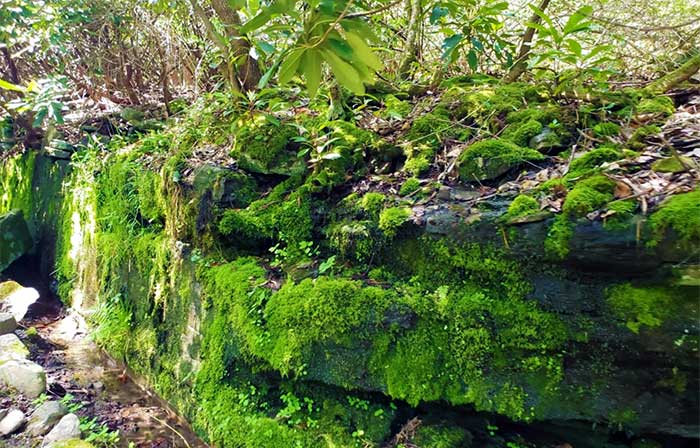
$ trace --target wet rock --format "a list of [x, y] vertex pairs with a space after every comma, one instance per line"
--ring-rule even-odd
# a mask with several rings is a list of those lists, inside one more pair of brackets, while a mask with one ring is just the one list
[[68, 413], [67, 408], [61, 403], [57, 401], [47, 401], [36, 408], [29, 420], [27, 430], [34, 436], [40, 436], [45, 434], [50, 431], [53, 426], [64, 416]]
[[71, 413], [64, 416], [59, 421], [44, 438], [43, 444], [46, 445], [56, 442], [66, 440], [80, 438], [81, 434], [79, 418], [74, 414]]
[[30, 250], [33, 246], [33, 239], [23, 215], [21, 211], [16, 210], [4, 215], [0, 215], [0, 272], [7, 268], [10, 264]]
[[46, 448], [94, 448], [94, 445], [88, 442], [76, 438], [60, 441], [54, 442], [46, 446]]
[[0, 335], [0, 365], [1, 365], [8, 361], [15, 360], [25, 360], [29, 354], [29, 351], [14, 333]]
[[8, 333], [12, 333], [17, 327], [17, 323], [14, 316], [10, 313], [0, 313], [0, 335], [4, 335]]
[[21, 411], [16, 409], [12, 409], [0, 422], [0, 436], [4, 437], [17, 431], [26, 421], [24, 413]]
[[6, 282], [11, 283], [13, 288], [10, 293], [6, 294], [4, 298], [0, 297], [0, 312], [6, 312], [12, 314], [17, 322], [19, 322], [23, 319], [31, 305], [39, 299], [39, 294], [36, 289], [23, 287], [15, 282]]
[[23, 360], [10, 360], [0, 365], [0, 383], [23, 394], [29, 398], [35, 398], [46, 391], [46, 375], [44, 369], [39, 365], [31, 361]]

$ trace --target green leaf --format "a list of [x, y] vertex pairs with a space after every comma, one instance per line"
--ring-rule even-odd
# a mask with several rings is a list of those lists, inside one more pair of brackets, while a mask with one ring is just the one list
[[302, 61], [302, 69], [306, 82], [308, 92], [311, 97], [315, 97], [319, 87], [322, 75], [322, 69], [321, 65], [322, 61], [320, 53], [314, 49], [310, 49], [304, 53]]
[[442, 44], [443, 53], [442, 55], [442, 59], [451, 59], [452, 54], [457, 46], [461, 41], [463, 37], [461, 34], [456, 34], [445, 39]]
[[430, 20], [429, 18], [431, 24], [435, 24], [443, 17], [447, 16], [449, 13], [449, 9], [445, 7], [437, 5], [433, 8], [433, 9], [430, 16]]
[[25, 92], [25, 89], [20, 86], [13, 84], [2, 79], [0, 79], [0, 89], [1, 89], [20, 92]]
[[40, 127], [48, 113], [48, 108], [44, 107], [43, 106], [36, 114], [33, 123], [33, 127], [37, 128]]
[[334, 75], [339, 83], [353, 92], [358, 95], [363, 95], [365, 91], [364, 85], [357, 70], [350, 64], [343, 60], [330, 50], [321, 50], [322, 56], [329, 64]]
[[467, 55], [467, 58], [469, 66], [473, 71], [476, 71], [478, 67], [478, 62], [477, 55], [474, 49], [470, 49], [470, 50]]
[[296, 48], [289, 53], [285, 59], [281, 64], [278, 74], [278, 80], [280, 84], [285, 84], [291, 80], [296, 73], [300, 63], [301, 57], [304, 52], [304, 48]]
[[582, 54], [582, 48], [580, 44], [576, 40], [572, 39], [567, 39], [566, 42], [570, 51], [578, 57], [580, 58]]
[[335, 54], [336, 54], [347, 61], [351, 61], [354, 60], [353, 55], [354, 57], [353, 49], [348, 42], [338, 36], [337, 38], [331, 37], [327, 38], [327, 42]]
[[359, 59], [359, 60], [372, 69], [376, 71], [382, 68], [383, 64], [361, 37], [354, 33], [350, 32], [346, 32], [346, 38], [352, 49]]
[[247, 34], [261, 27], [267, 23], [271, 18], [271, 13], [269, 9], [264, 9], [264, 10], [247, 22], [240, 28], [239, 32], [242, 34]]

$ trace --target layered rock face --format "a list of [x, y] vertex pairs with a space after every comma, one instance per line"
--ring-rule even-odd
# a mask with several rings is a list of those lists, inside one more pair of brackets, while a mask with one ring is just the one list
[[[691, 167], [667, 177], [678, 185], [670, 194], [659, 193], [644, 206], [630, 205], [637, 195], [623, 191], [623, 176], [608, 167], [627, 159], [620, 148], [592, 148], [583, 156], [557, 159], [569, 172], [557, 178], [558, 165], [538, 166], [531, 172], [532, 189], [508, 187], [514, 168], [541, 160], [554, 147], [567, 145], [564, 129], [550, 126], [548, 108], [506, 121], [529, 126], [455, 156], [454, 180], [437, 184], [433, 178], [409, 182], [401, 176], [382, 176], [363, 159], [376, 150], [419, 175], [436, 153], [414, 147], [397, 157], [369, 131], [329, 122], [323, 129], [348, 143], [338, 154], [306, 167], [293, 158], [301, 151], [285, 132], [267, 129], [271, 123], [255, 119], [231, 149], [233, 158], [245, 152], [241, 169], [209, 143], [216, 138], [179, 133], [153, 135], [117, 152], [88, 148], [63, 183], [63, 199], [59, 210], [56, 266], [63, 301], [92, 312], [97, 338], [113, 354], [150, 379], [155, 389], [180, 409], [209, 440], [221, 446], [320, 446], [378, 446], [389, 441], [410, 416], [420, 415], [426, 422], [414, 436], [426, 446], [468, 446], [471, 440], [488, 439], [489, 425], [464, 423], [469, 414], [504, 421], [564, 425], [582, 421], [600, 426], [581, 446], [622, 446], [612, 441], [651, 435], [662, 441], [692, 439], [698, 434], [698, 269], [700, 196], [688, 185]], [[504, 150], [509, 154], [506, 168], [482, 164], [484, 158], [497, 158]], [[541, 170], [548, 170], [555, 182], [536, 182]]]

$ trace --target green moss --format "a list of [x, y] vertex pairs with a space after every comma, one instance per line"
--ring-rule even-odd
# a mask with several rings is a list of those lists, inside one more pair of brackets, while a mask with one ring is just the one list
[[241, 168], [253, 172], [267, 174], [289, 174], [302, 159], [296, 158], [296, 152], [288, 149], [293, 138], [299, 135], [297, 129], [290, 124], [273, 122], [267, 119], [265, 115], [260, 114], [238, 122], [239, 129], [236, 134], [236, 138], [231, 155], [237, 159]]
[[395, 96], [390, 94], [383, 97], [384, 109], [380, 112], [380, 116], [386, 119], [402, 119], [408, 116], [412, 109], [412, 105], [408, 101], [400, 100]]
[[579, 182], [568, 194], [564, 202], [562, 209], [565, 214], [575, 218], [582, 217], [589, 213], [602, 207], [609, 201], [613, 199], [613, 192], [615, 185], [614, 181], [604, 176], [593, 176]]
[[597, 175], [578, 182], [567, 195], [564, 201], [561, 214], [556, 217], [548, 233], [545, 243], [545, 253], [557, 259], [561, 259], [567, 256], [569, 252], [569, 242], [573, 235], [576, 220], [602, 207], [613, 199], [613, 192], [615, 185], [613, 181], [604, 176]]
[[647, 145], [646, 140], [650, 137], [661, 133], [661, 128], [656, 125], [645, 125], [636, 129], [630, 138], [627, 143], [630, 148], [634, 150], [640, 150], [644, 149]]
[[370, 221], [342, 221], [331, 226], [328, 232], [330, 244], [343, 259], [357, 262], [361, 264], [369, 263], [379, 247], [379, 237], [375, 233], [375, 224]]
[[636, 111], [639, 114], [651, 114], [666, 117], [672, 115], [675, 111], [675, 106], [672, 99], [666, 96], [659, 96], [652, 98], [642, 99], [637, 106]]
[[593, 132], [596, 137], [610, 137], [619, 135], [621, 128], [618, 124], [611, 122], [603, 122], [596, 124], [593, 128]]
[[420, 180], [416, 178], [408, 178], [401, 186], [399, 190], [399, 195], [404, 196], [411, 194], [417, 191], [421, 188], [420, 185]]
[[686, 171], [690, 168], [695, 166], [694, 162], [691, 158], [683, 156], [671, 156], [655, 161], [651, 167], [655, 172], [670, 173], [678, 173]]
[[438, 107], [431, 112], [424, 114], [417, 118], [412, 122], [411, 127], [404, 137], [405, 142], [404, 147], [404, 152], [407, 158], [405, 168], [409, 172], [415, 176], [422, 174], [428, 169], [443, 140], [448, 137], [455, 135], [456, 124], [452, 122], [447, 111], [443, 108]]
[[609, 229], [623, 228], [628, 224], [629, 220], [634, 214], [638, 207], [637, 201], [633, 199], [629, 199], [625, 200], [621, 200], [610, 202], [607, 206], [607, 210], [610, 212], [614, 212], [614, 214], [605, 218], [605, 227]]
[[569, 168], [566, 178], [569, 179], [579, 177], [587, 174], [604, 163], [618, 160], [622, 157], [622, 153], [616, 147], [604, 145], [600, 147], [587, 152], [572, 161]]
[[507, 127], [501, 136], [501, 138], [508, 140], [519, 146], [525, 147], [529, 146], [530, 140], [541, 133], [543, 129], [542, 125], [539, 121], [533, 120], [528, 120], [523, 123]]
[[607, 301], [616, 316], [624, 320], [628, 328], [635, 333], [639, 333], [642, 326], [652, 328], [660, 326], [672, 313], [674, 302], [673, 291], [665, 287], [652, 287], [638, 288], [627, 283], [611, 288], [607, 294]]
[[487, 127], [494, 123], [495, 119], [502, 118], [509, 113], [522, 109], [525, 104], [541, 102], [547, 94], [534, 86], [522, 83], [511, 83], [507, 84], [466, 87], [455, 86], [443, 93], [441, 101], [449, 110], [453, 118], [460, 119], [467, 117], [474, 119], [481, 125]]
[[411, 214], [410, 209], [401, 207], [392, 207], [383, 210], [379, 217], [378, 228], [389, 238], [393, 238], [396, 234], [399, 228], [407, 221]]
[[371, 217], [377, 221], [381, 212], [384, 207], [384, 203], [386, 202], [386, 198], [383, 194], [375, 192], [368, 192], [360, 199], [359, 204], [360, 208], [366, 212]]
[[529, 196], [521, 194], [514, 199], [509, 206], [507, 211], [500, 219], [505, 222], [511, 221], [511, 220], [539, 212], [540, 208], [539, 204], [537, 200]]
[[653, 238], [650, 243], [655, 245], [662, 240], [670, 229], [678, 236], [680, 245], [686, 248], [691, 249], [700, 245], [700, 191], [696, 190], [691, 192], [675, 195], [662, 203], [660, 208], [652, 214], [649, 221], [653, 234]]
[[459, 157], [459, 171], [461, 180], [469, 182], [488, 180], [496, 178], [527, 161], [535, 161], [542, 160], [543, 156], [538, 152], [534, 150], [522, 148], [512, 143], [497, 139], [490, 139], [478, 142], [466, 148]]
[[454, 426], [432, 425], [420, 425], [417, 430], [413, 442], [418, 446], [422, 448], [460, 448], [466, 446], [470, 446], [472, 437], [469, 432], [462, 428]]

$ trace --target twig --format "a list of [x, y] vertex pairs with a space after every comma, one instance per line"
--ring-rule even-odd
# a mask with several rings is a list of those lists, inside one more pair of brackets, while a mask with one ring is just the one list
[[397, 0], [393, 2], [381, 7], [368, 11], [354, 13], [346, 15], [345, 18], [349, 19], [362, 17], [372, 15], [386, 10], [402, 2], [404, 0]]
[[164, 425], [171, 430], [181, 438], [187, 447], [187, 448], [191, 448], [190, 444], [188, 442], [182, 434], [166, 422], [160, 419], [153, 415], [151, 415], [152, 418], [160, 423]]

